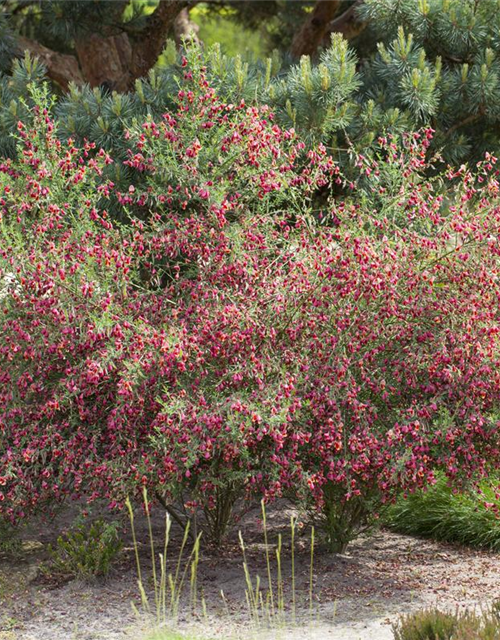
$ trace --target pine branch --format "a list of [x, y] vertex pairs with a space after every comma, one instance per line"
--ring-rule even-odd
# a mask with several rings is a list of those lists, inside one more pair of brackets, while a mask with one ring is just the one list
[[340, 4], [340, 0], [317, 0], [313, 10], [293, 39], [291, 47], [291, 53], [293, 57], [298, 58], [304, 55], [314, 55], [321, 44], [328, 26], [336, 15]]
[[26, 0], [18, 2], [18, 4], [12, 7], [10, 5], [8, 10], [11, 15], [15, 15], [25, 10], [26, 8], [31, 6], [35, 4], [38, 4], [39, 0]]
[[471, 114], [462, 120], [456, 123], [448, 129], [445, 133], [446, 136], [450, 136], [453, 133], [458, 129], [462, 127], [477, 121], [484, 116], [484, 110], [479, 110], [481, 111], [477, 113]]
[[17, 40], [19, 51], [27, 51], [33, 56], [37, 56], [47, 69], [47, 76], [57, 83], [66, 91], [70, 82], [80, 85], [84, 82], [76, 57], [51, 50], [38, 42], [22, 36]]

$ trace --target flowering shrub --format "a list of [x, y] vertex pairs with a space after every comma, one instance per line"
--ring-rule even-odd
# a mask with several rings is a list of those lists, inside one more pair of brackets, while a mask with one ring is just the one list
[[[245, 442], [239, 426], [230, 429], [220, 423], [226, 409], [225, 392], [211, 387], [219, 365], [229, 370], [234, 365], [222, 331], [240, 331], [246, 309], [233, 317], [228, 296], [238, 283], [237, 246], [256, 224], [244, 221], [256, 216], [253, 208], [267, 209], [266, 225], [275, 226], [284, 187], [298, 200], [286, 212], [290, 217], [311, 206], [314, 189], [324, 184], [336, 170], [323, 151], [302, 170], [293, 164], [303, 145], [273, 125], [266, 111], [221, 104], [200, 76], [196, 101], [180, 92], [179, 100], [191, 106], [177, 126], [168, 113], [160, 125], [148, 121], [140, 130], [128, 163], [149, 176], [152, 184], [143, 192], [114, 193], [114, 185], [103, 176], [111, 158], [87, 145], [82, 151], [59, 142], [47, 109], [38, 110], [33, 130], [18, 127], [22, 145], [19, 163], [4, 162], [1, 168], [2, 245], [0, 274], [3, 314], [0, 356], [2, 363], [1, 424], [3, 429], [1, 491], [2, 511], [19, 517], [47, 499], [86, 494], [92, 498], [106, 494], [114, 504], [144, 484], [153, 484], [164, 503], [180, 500], [192, 509], [201, 504], [218, 538], [224, 530], [233, 504], [253, 478], [272, 466], [258, 440]], [[192, 405], [181, 419], [181, 434], [169, 418], [188, 394]], [[222, 398], [213, 406], [213, 415], [203, 412], [205, 390]], [[112, 219], [105, 205], [114, 197], [122, 204], [119, 219]], [[163, 155], [143, 155], [146, 144], [158, 143], [160, 133]], [[178, 173], [165, 175], [171, 165]], [[235, 362], [245, 354], [235, 353]]]
[[[178, 520], [203, 514], [202, 524], [218, 543], [231, 520], [234, 505], [241, 498], [290, 496], [321, 520], [331, 549], [343, 549], [380, 507], [401, 492], [433, 483], [437, 468], [454, 480], [479, 477], [497, 460], [499, 379], [498, 355], [499, 245], [500, 210], [494, 157], [487, 158], [474, 175], [463, 169], [432, 180], [423, 178], [431, 131], [401, 141], [380, 140], [380, 158], [358, 158], [359, 179], [346, 201], [329, 201], [324, 195], [332, 181], [342, 182], [339, 171], [322, 146], [306, 154], [292, 132], [279, 129], [267, 110], [222, 104], [197, 67], [186, 69], [177, 112], [130, 132], [129, 166], [142, 174], [138, 186], [118, 194], [102, 174], [111, 157], [57, 142], [48, 112], [39, 110], [34, 131], [19, 130], [24, 150], [18, 162], [0, 166], [2, 233], [0, 272], [2, 310], [0, 356], [0, 459], [0, 511], [17, 518], [47, 500], [85, 494], [90, 498], [106, 495], [114, 506], [146, 484]], [[113, 219], [105, 206], [113, 196], [122, 207]]]

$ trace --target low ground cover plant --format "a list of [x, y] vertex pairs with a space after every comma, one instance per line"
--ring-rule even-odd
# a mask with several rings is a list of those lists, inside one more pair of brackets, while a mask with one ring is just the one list
[[[186, 59], [175, 111], [130, 129], [127, 168], [142, 176], [123, 193], [106, 178], [106, 168], [115, 160], [89, 142], [81, 149], [59, 141], [46, 96], [36, 95], [35, 128], [18, 125], [19, 159], [0, 164], [0, 299], [2, 307], [0, 357], [0, 509], [3, 516], [18, 520], [48, 502], [73, 497], [107, 497], [111, 506], [123, 507], [127, 496], [140, 497], [144, 486], [182, 526], [189, 520], [195, 539], [201, 528], [213, 543], [220, 544], [233, 520], [235, 504], [287, 496], [313, 517], [331, 550], [341, 550], [402, 492], [434, 483], [439, 470], [455, 483], [476, 481], [498, 463], [498, 405], [500, 397], [498, 323], [500, 205], [495, 157], [489, 156], [472, 172], [465, 168], [428, 178], [431, 131], [379, 140], [376, 154], [357, 157], [358, 179], [350, 183], [322, 145], [307, 152], [294, 132], [275, 126], [270, 109], [223, 102], [209, 85], [203, 66]], [[333, 183], [344, 193], [343, 199], [331, 196]], [[110, 213], [111, 198], [119, 208]]]
[[498, 605], [494, 604], [490, 609], [476, 612], [472, 611], [449, 613], [434, 609], [425, 610], [402, 617], [393, 627], [393, 631], [395, 640], [495, 640], [500, 638], [500, 617], [498, 611]]
[[430, 609], [411, 614], [401, 618], [393, 627], [393, 631], [395, 640], [449, 640], [456, 629], [457, 623], [457, 618], [452, 614], [439, 611], [440, 610]]
[[77, 523], [65, 534], [60, 536], [54, 546], [48, 545], [48, 551], [50, 560], [44, 567], [44, 571], [49, 574], [85, 580], [91, 580], [108, 575], [124, 544], [120, 538], [117, 523], [107, 522], [100, 518], [91, 522], [81, 521]]
[[0, 554], [7, 555], [18, 552], [22, 548], [22, 543], [19, 534], [19, 529], [13, 525], [13, 523], [8, 519], [0, 517]]

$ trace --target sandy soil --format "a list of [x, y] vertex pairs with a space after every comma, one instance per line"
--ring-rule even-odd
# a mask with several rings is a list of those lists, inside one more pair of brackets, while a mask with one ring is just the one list
[[[181, 608], [179, 628], [194, 630], [209, 638], [308, 640], [336, 639], [341, 640], [388, 640], [392, 638], [391, 623], [400, 614], [422, 607], [436, 605], [453, 609], [486, 605], [500, 596], [500, 555], [411, 538], [382, 531], [371, 537], [352, 544], [347, 554], [332, 556], [317, 550], [314, 565], [314, 599], [312, 620], [309, 610], [310, 549], [306, 539], [298, 539], [296, 558], [296, 624], [288, 629], [280, 625], [270, 630], [257, 630], [251, 626], [245, 600], [245, 584], [241, 554], [235, 534], [225, 546], [221, 556], [203, 551], [198, 574], [199, 585], [207, 604], [207, 615], [190, 613], [188, 606]], [[145, 614], [138, 618], [132, 609], [132, 602], [140, 608], [133, 551], [129, 538], [116, 569], [108, 579], [91, 585], [46, 578], [39, 569], [46, 556], [43, 546], [54, 539], [73, 517], [70, 510], [49, 523], [40, 521], [24, 534], [26, 542], [20, 557], [0, 558], [0, 640], [142, 640], [149, 622]], [[241, 525], [247, 547], [247, 558], [252, 576], [259, 575], [265, 586], [266, 566], [262, 533], [255, 513], [248, 515]], [[138, 527], [142, 566], [147, 577], [151, 572], [145, 524], [139, 520]], [[283, 567], [285, 602], [291, 620], [291, 566], [289, 554], [284, 554]], [[287, 514], [270, 514], [272, 532], [269, 540], [274, 542], [278, 531], [282, 529], [285, 540]], [[159, 513], [154, 523], [154, 536], [160, 546], [163, 532], [163, 520]], [[174, 543], [169, 567], [175, 569], [176, 552]]]

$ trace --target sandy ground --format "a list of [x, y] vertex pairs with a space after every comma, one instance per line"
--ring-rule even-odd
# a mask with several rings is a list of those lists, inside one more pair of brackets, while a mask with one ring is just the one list
[[[278, 622], [272, 629], [257, 630], [252, 626], [245, 601], [245, 584], [241, 554], [236, 535], [225, 545], [221, 556], [203, 551], [198, 572], [198, 583], [207, 603], [207, 615], [191, 613], [187, 603], [181, 609], [178, 623], [179, 629], [192, 630], [207, 638], [232, 638], [246, 640], [319, 640], [331, 638], [341, 640], [388, 640], [392, 638], [391, 623], [401, 614], [423, 607], [436, 605], [452, 609], [487, 605], [500, 596], [500, 555], [431, 542], [381, 531], [370, 537], [353, 543], [348, 553], [334, 556], [316, 550], [313, 575], [314, 597], [312, 618], [309, 609], [310, 549], [306, 539], [299, 539], [296, 554], [296, 624], [287, 628]], [[40, 572], [40, 564], [45, 559], [44, 545], [55, 538], [72, 516], [67, 513], [50, 523], [37, 522], [24, 535], [26, 542], [20, 557], [0, 558], [0, 640], [143, 640], [149, 622], [145, 613], [138, 618], [132, 608], [132, 601], [140, 609], [133, 549], [128, 541], [116, 569], [108, 579], [91, 585], [50, 579]], [[247, 558], [253, 578], [259, 575], [265, 587], [266, 570], [264, 546], [256, 512], [240, 524], [248, 547]], [[284, 596], [287, 618], [291, 621], [291, 561], [288, 553], [283, 555]], [[151, 575], [151, 568], [144, 522], [138, 522], [141, 559], [145, 576]], [[270, 515], [271, 527], [270, 541], [274, 542], [278, 531], [283, 530], [284, 540], [289, 538], [281, 515]], [[154, 535], [160, 546], [163, 529], [163, 519], [157, 516]], [[174, 543], [169, 568], [175, 569], [176, 551]]]

